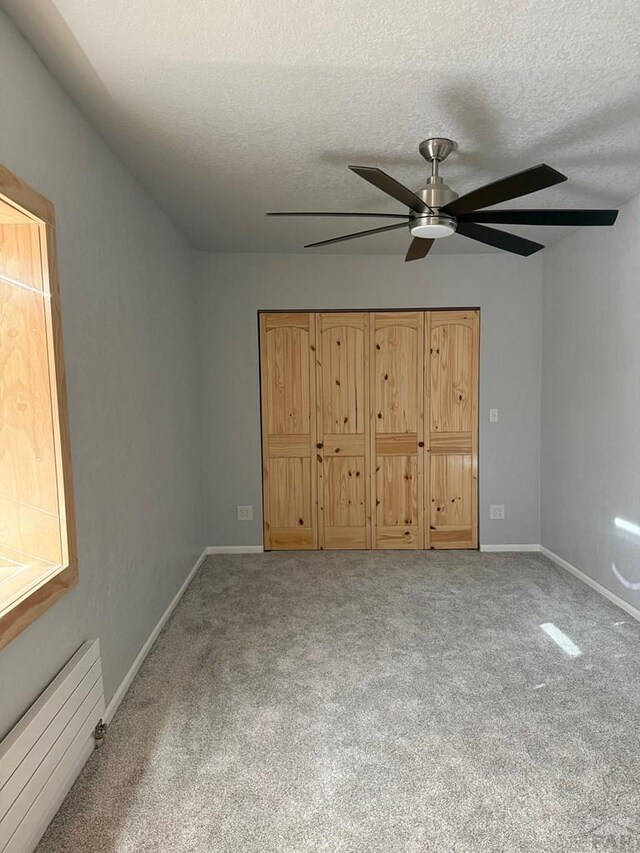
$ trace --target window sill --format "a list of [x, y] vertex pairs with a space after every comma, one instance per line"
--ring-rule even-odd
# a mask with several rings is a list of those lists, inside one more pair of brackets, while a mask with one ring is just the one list
[[32, 559], [29, 564], [18, 567], [7, 562], [17, 563], [17, 553], [3, 547], [0, 551], [0, 649], [4, 647], [70, 589], [75, 585], [78, 577], [77, 566], [71, 565], [64, 567]]

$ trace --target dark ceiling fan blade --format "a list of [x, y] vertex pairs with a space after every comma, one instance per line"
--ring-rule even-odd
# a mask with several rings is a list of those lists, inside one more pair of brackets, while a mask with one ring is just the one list
[[370, 235], [407, 227], [407, 223], [404, 222], [373, 229], [357, 232], [342, 236], [305, 245], [304, 248], [316, 247], [326, 245]]
[[326, 217], [369, 217], [401, 219], [410, 219], [410, 214], [371, 213], [359, 212], [267, 212], [265, 216], [298, 216], [309, 217], [313, 216]]
[[413, 238], [405, 257], [405, 262], [411, 261], [424, 258], [429, 252], [432, 246], [435, 241], [433, 239]]
[[456, 233], [503, 250], [523, 256], [528, 256], [544, 248], [543, 245], [523, 238], [519, 236], [470, 222], [458, 222]]
[[348, 168], [378, 188], [415, 212], [420, 213], [433, 213], [432, 209], [425, 204], [421, 199], [410, 190], [383, 171], [377, 168], [370, 167], [350, 166]]
[[582, 209], [566, 210], [543, 209], [539, 210], [512, 210], [478, 211], [459, 215], [458, 222], [465, 222], [551, 226], [609, 226], [614, 224], [618, 214], [618, 210], [590, 210]]
[[536, 166], [483, 186], [464, 195], [446, 205], [441, 210], [448, 214], [457, 216], [529, 194], [567, 180], [566, 176], [545, 164]]

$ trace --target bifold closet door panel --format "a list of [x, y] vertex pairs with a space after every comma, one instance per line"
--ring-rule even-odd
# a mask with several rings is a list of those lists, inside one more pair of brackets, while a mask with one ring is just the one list
[[429, 429], [428, 442], [427, 507], [430, 548], [477, 548], [478, 383], [479, 319], [477, 311], [452, 311], [448, 312], [428, 312], [426, 338], [428, 418]]
[[317, 531], [317, 495], [315, 458], [316, 430], [315, 366], [315, 323], [313, 315], [293, 313], [283, 314], [260, 314], [260, 327], [264, 516], [264, 546], [266, 550], [313, 549], [318, 548]]
[[369, 397], [368, 378], [369, 342], [368, 315], [364, 313], [327, 313], [316, 315], [317, 465], [318, 473], [318, 535], [320, 549], [365, 549], [371, 547], [368, 483], [369, 475]]
[[423, 380], [424, 312], [381, 312], [370, 314], [371, 454], [372, 469], [371, 483], [372, 547], [378, 549], [418, 549], [424, 547], [424, 521], [423, 466], [424, 454], [423, 417], [424, 397]]

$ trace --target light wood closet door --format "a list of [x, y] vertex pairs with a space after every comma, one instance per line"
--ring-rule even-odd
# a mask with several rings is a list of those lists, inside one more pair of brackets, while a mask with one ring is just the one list
[[320, 549], [370, 549], [369, 488], [369, 401], [368, 374], [369, 344], [368, 315], [364, 313], [328, 313], [316, 315], [317, 365], [317, 402], [318, 529]]
[[305, 314], [260, 314], [262, 409], [264, 516], [264, 544], [266, 549], [314, 549], [318, 547], [317, 532], [317, 494], [315, 457], [316, 429], [315, 374], [314, 368], [315, 332], [314, 315]]
[[478, 381], [478, 311], [449, 311], [428, 313], [426, 338], [428, 421], [429, 426], [428, 445], [427, 511], [429, 522], [429, 544], [431, 548], [477, 548], [477, 535]]
[[371, 354], [370, 359], [371, 405], [371, 456], [373, 469], [371, 479], [372, 531], [372, 547], [379, 549], [416, 549], [424, 547], [423, 439], [423, 378], [424, 312], [383, 312], [371, 314], [370, 323]]

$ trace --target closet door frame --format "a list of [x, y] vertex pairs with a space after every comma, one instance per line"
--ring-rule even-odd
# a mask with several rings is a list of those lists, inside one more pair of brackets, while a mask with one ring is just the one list
[[312, 309], [261, 309], [257, 312], [260, 395], [263, 521], [263, 546], [266, 551], [273, 549], [269, 532], [268, 453], [265, 430], [266, 416], [265, 388], [266, 384], [266, 367], [262, 349], [264, 318], [268, 315], [304, 314], [309, 317], [311, 371], [315, 378], [310, 390], [313, 397], [311, 424], [311, 445], [312, 463], [311, 467], [313, 527], [313, 548], [321, 549], [319, 506], [320, 491], [318, 469], [320, 462], [318, 456], [325, 448], [318, 448], [318, 412], [320, 404], [316, 358], [317, 338], [317, 314], [364, 314], [370, 317], [368, 332], [369, 339], [368, 358], [369, 381], [367, 381], [370, 424], [367, 442], [368, 454], [367, 489], [367, 549], [377, 550], [374, 540], [375, 518], [375, 433], [372, 386], [373, 361], [372, 357], [375, 338], [373, 318], [376, 314], [409, 313], [423, 313], [423, 326], [424, 356], [422, 360], [422, 421], [418, 444], [419, 466], [422, 475], [418, 501], [422, 506], [422, 528], [420, 549], [434, 549], [430, 536], [430, 424], [429, 363], [430, 316], [437, 313], [472, 312], [476, 313], [475, 346], [473, 355], [472, 384], [474, 419], [472, 434], [472, 510], [473, 542], [466, 550], [479, 550], [479, 392], [481, 310], [479, 306], [470, 307], [364, 308]]

